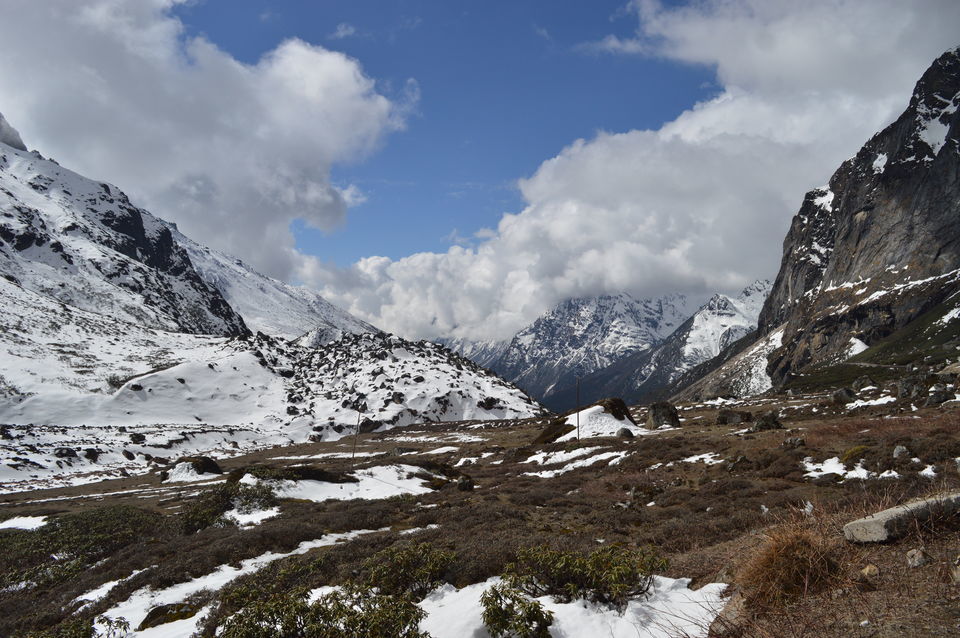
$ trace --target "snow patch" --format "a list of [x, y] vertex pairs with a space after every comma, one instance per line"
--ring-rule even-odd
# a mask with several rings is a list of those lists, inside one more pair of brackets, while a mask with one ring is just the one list
[[10, 529], [33, 530], [40, 528], [47, 524], [47, 516], [22, 516], [20, 517], [14, 517], [0, 522], [0, 529]]

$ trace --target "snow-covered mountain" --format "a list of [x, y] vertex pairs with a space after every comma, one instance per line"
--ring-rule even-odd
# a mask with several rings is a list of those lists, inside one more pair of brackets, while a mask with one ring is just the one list
[[174, 240], [186, 250], [194, 267], [205, 281], [217, 289], [227, 301], [242, 317], [250, 330], [290, 339], [312, 333], [312, 343], [302, 345], [318, 345], [338, 339], [345, 334], [356, 334], [379, 331], [376, 328], [331, 303], [315, 292], [307, 288], [290, 285], [262, 274], [240, 260], [195, 242], [178, 231], [175, 225], [170, 224]]
[[449, 337], [435, 339], [435, 342], [459, 354], [484, 367], [488, 368], [502, 356], [510, 346], [510, 340], [497, 341], [493, 340], [472, 340], [464, 338]]
[[586, 375], [639, 352], [650, 349], [671, 333], [689, 316], [692, 303], [683, 295], [668, 295], [656, 299], [638, 300], [623, 292], [623, 294], [571, 299], [556, 306], [514, 336], [502, 354], [487, 363], [488, 367], [538, 398], [550, 394], [554, 388], [568, 385], [578, 376]]
[[56, 162], [7, 144], [0, 146], [0, 274], [26, 288], [79, 308], [153, 328], [200, 334], [238, 335], [248, 331], [242, 319], [215, 288], [209, 285], [195, 270], [186, 251], [174, 240], [168, 225], [136, 206], [115, 186], [90, 180], [59, 166]]
[[[306, 290], [265, 277], [236, 260], [191, 241], [169, 224], [134, 206], [118, 188], [89, 180], [22, 148], [17, 133], [3, 119], [0, 132], [0, 316], [0, 480], [13, 483], [30, 476], [60, 476], [71, 482], [84, 473], [143, 468], [140, 459], [197, 452], [224, 454], [317, 438], [337, 438], [360, 422], [365, 431], [427, 421], [514, 418], [538, 415], [544, 410], [515, 387], [439, 345], [387, 336]], [[291, 342], [264, 332], [301, 337]], [[259, 333], [251, 334], [242, 314]]]
[[[678, 378], [686, 371], [718, 355], [723, 348], [748, 334], [756, 328], [758, 316], [771, 286], [770, 281], [756, 281], [735, 297], [717, 294], [700, 307], [667, 337], [652, 347], [626, 357], [581, 379], [580, 388], [581, 403], [585, 404], [607, 396], [621, 397], [628, 402], [648, 401], [658, 397]], [[576, 404], [575, 381], [558, 387], [543, 398], [543, 403], [556, 410], [573, 408]]]

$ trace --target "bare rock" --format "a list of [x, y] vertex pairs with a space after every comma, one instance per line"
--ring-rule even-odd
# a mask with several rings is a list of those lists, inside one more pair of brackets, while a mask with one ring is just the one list
[[680, 425], [679, 415], [673, 404], [664, 401], [651, 404], [648, 409], [648, 415], [646, 425], [648, 429], [655, 430], [665, 426], [676, 427]]
[[885, 542], [899, 538], [908, 532], [917, 521], [923, 521], [935, 516], [950, 516], [960, 512], [960, 490], [940, 494], [931, 498], [915, 500], [853, 521], [844, 526], [844, 535], [848, 541], [859, 543]]
[[924, 566], [932, 561], [931, 557], [922, 548], [909, 550], [906, 554], [906, 560], [909, 567], [916, 568]]

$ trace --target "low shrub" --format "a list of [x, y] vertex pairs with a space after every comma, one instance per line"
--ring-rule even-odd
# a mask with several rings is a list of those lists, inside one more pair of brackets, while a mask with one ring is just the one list
[[539, 602], [531, 600], [520, 590], [505, 583], [499, 583], [485, 591], [481, 596], [482, 616], [484, 624], [492, 638], [549, 638], [550, 634], [548, 629], [553, 621], [553, 614], [545, 609]]
[[533, 597], [549, 595], [559, 602], [569, 602], [575, 599], [584, 599], [622, 611], [630, 599], [646, 595], [652, 583], [653, 574], [666, 568], [666, 561], [647, 549], [634, 550], [613, 546], [598, 549], [587, 555], [579, 553], [554, 550], [544, 546], [523, 549], [518, 552], [516, 562], [507, 566], [504, 577], [510, 585]]
[[181, 533], [190, 534], [223, 522], [222, 516], [226, 512], [235, 508], [245, 513], [274, 506], [278, 502], [271, 487], [262, 484], [250, 485], [227, 482], [206, 490], [199, 495], [178, 514], [178, 523]]
[[408, 596], [417, 601], [421, 600], [431, 591], [444, 582], [442, 576], [456, 557], [454, 553], [435, 548], [429, 542], [410, 545], [395, 545], [377, 553], [364, 562], [363, 568], [366, 573], [365, 583], [371, 587], [377, 587], [380, 593], [386, 595]]
[[340, 638], [347, 636], [354, 638], [428, 638], [428, 634], [419, 631], [419, 624], [426, 613], [408, 598], [375, 594], [371, 588], [349, 585], [323, 595], [313, 602], [307, 602], [307, 590], [297, 590], [259, 601], [245, 607], [225, 621], [218, 635], [222, 638], [273, 638], [280, 636], [287, 638]]

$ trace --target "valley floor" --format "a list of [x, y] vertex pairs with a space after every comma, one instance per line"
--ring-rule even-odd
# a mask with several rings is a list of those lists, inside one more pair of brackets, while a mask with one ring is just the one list
[[[523, 548], [542, 546], [587, 553], [601, 547], [650, 547], [668, 560], [648, 599], [632, 602], [622, 615], [589, 605], [546, 603], [556, 616], [551, 635], [704, 636], [728, 594], [750, 602], [735, 619], [742, 636], [946, 636], [960, 632], [960, 588], [949, 575], [960, 546], [960, 526], [955, 516], [920, 525], [899, 541], [882, 545], [853, 545], [843, 541], [843, 523], [916, 496], [960, 487], [960, 402], [925, 408], [870, 390], [843, 406], [826, 393], [680, 406], [681, 425], [626, 438], [600, 437], [534, 446], [548, 419], [427, 424], [352, 438], [269, 449], [219, 460], [223, 474], [199, 473], [188, 464], [157, 466], [153, 473], [54, 489], [0, 494], [0, 636], [66, 628], [71, 619], [126, 618], [136, 631], [154, 606], [181, 604], [156, 626], [133, 632], [140, 636], [212, 635], [243, 601], [271, 595], [277, 588], [301, 588], [317, 596], [369, 569], [365, 560], [387, 548], [425, 542], [455, 554], [443, 577], [448, 583], [420, 604], [429, 614], [420, 627], [434, 636], [484, 634], [476, 600]], [[825, 578], [808, 580], [802, 591], [762, 604], [752, 595], [758, 557], [786, 531], [814, 539], [830, 566]], [[279, 500], [274, 505], [209, 515], [210, 493], [227, 481], [246, 486], [269, 485]], [[719, 409], [759, 413], [778, 408], [783, 428], [752, 432], [751, 423], [716, 425]], [[921, 567], [908, 568], [905, 554], [921, 547], [932, 560]], [[647, 410], [637, 407], [631, 412], [641, 424]], [[867, 578], [860, 573], [869, 564], [878, 569]]]

